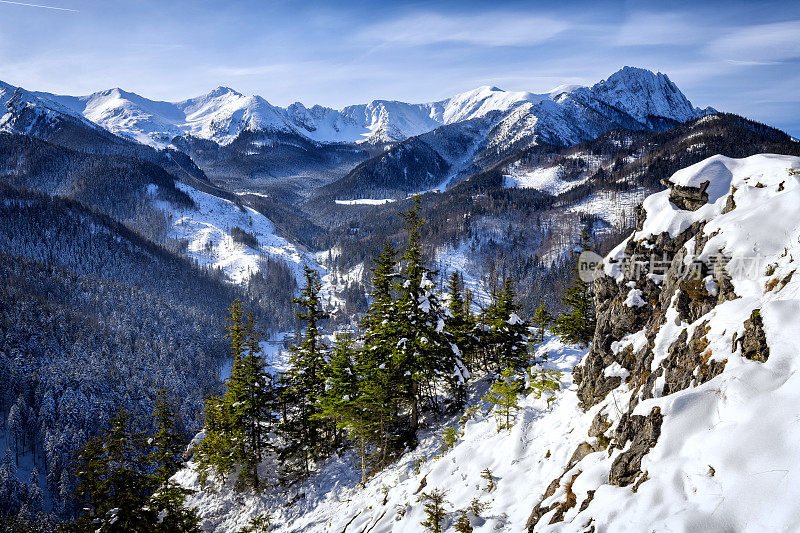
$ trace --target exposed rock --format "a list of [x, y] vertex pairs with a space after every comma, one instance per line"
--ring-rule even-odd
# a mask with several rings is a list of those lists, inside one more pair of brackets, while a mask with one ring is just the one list
[[604, 433], [612, 425], [609, 421], [607, 416], [601, 412], [598, 413], [593, 420], [591, 425], [588, 431], [588, 436], [592, 437], [596, 437]]
[[695, 211], [704, 205], [708, 203], [709, 197], [707, 191], [710, 181], [703, 182], [700, 187], [691, 187], [678, 185], [667, 180], [662, 180], [662, 184], [670, 189], [670, 201], [678, 207], [684, 210]]
[[692, 338], [688, 340], [687, 330], [683, 330], [676, 341], [668, 349], [669, 356], [660, 365], [664, 370], [665, 381], [662, 395], [670, 394], [688, 388], [689, 386], [702, 384], [720, 374], [724, 368], [726, 361], [710, 361], [710, 353], [706, 352], [708, 345], [706, 336], [708, 329], [706, 321], [695, 328]]
[[660, 434], [663, 417], [658, 407], [655, 407], [648, 416], [634, 415], [624, 415], [617, 427], [615, 434], [615, 446], [621, 448], [629, 441], [631, 441], [630, 447], [616, 458], [611, 467], [609, 474], [609, 483], [618, 486], [625, 486], [634, 482], [641, 473], [640, 467], [642, 458], [655, 444]]
[[533, 532], [536, 525], [543, 516], [554, 510], [556, 510], [548, 523], [553, 524], [562, 520], [565, 513], [577, 504], [577, 497], [573, 492], [571, 487], [581, 472], [579, 471], [572, 476], [564, 485], [565, 493], [564, 501], [557, 501], [547, 506], [541, 505], [544, 501], [554, 495], [557, 488], [561, 485], [562, 477], [551, 482], [541, 501], [533, 510], [525, 526], [529, 532]]
[[752, 313], [749, 319], [745, 320], [744, 325], [745, 330], [742, 336], [737, 340], [741, 343], [742, 355], [748, 359], [759, 362], [766, 362], [769, 357], [769, 348], [763, 326], [763, 322], [759, 310], [755, 309]]

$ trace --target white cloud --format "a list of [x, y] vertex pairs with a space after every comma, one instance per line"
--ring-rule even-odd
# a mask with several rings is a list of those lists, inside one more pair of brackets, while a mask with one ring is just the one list
[[739, 29], [711, 42], [705, 51], [712, 56], [739, 64], [749, 65], [756, 64], [765, 64], [800, 57], [800, 20], [752, 26]]
[[503, 13], [484, 13], [480, 15], [443, 15], [435, 13], [423, 13], [372, 25], [356, 34], [357, 39], [373, 43], [414, 46], [419, 46], [449, 42], [488, 46], [529, 46], [549, 40], [568, 29], [570, 25], [562, 20], [552, 18], [505, 12]]

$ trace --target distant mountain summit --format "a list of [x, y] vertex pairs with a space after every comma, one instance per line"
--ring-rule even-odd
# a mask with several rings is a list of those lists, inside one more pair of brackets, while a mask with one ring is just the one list
[[[117, 135], [159, 148], [168, 145], [177, 136], [191, 136], [212, 141], [222, 146], [229, 144], [244, 131], [300, 135], [316, 143], [356, 143], [378, 145], [393, 144], [431, 131], [441, 126], [496, 115], [499, 128], [493, 144], [518, 141], [523, 137], [534, 136], [548, 142], [567, 144], [593, 137], [607, 130], [609, 124], [642, 129], [659, 129], [665, 121], [672, 124], [695, 118], [704, 112], [695, 108], [666, 75], [638, 68], [626, 67], [591, 87], [563, 85], [548, 93], [512, 92], [487, 85], [437, 102], [417, 104], [386, 100], [378, 100], [337, 110], [317, 105], [310, 107], [298, 102], [284, 108], [273, 105], [260, 96], [246, 96], [228, 87], [218, 87], [206, 94], [178, 102], [156, 101], [116, 88], [78, 97], [26, 91], [22, 98], [27, 102], [53, 102], [53, 110], [75, 117], [79, 116]], [[6, 105], [16, 87], [0, 83], [0, 105]]]

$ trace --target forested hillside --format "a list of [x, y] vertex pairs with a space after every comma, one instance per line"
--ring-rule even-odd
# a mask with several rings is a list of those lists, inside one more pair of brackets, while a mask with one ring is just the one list
[[[746, 390], [730, 383], [758, 375], [760, 391], [782, 388], [775, 373], [791, 366], [777, 325], [791, 309], [793, 233], [800, 143], [780, 130], [738, 116], [695, 107], [665, 74], [627, 67], [590, 86], [568, 85], [547, 93], [509, 92], [487, 86], [421, 105], [382, 99], [338, 109], [296, 103], [284, 108], [225, 87], [179, 102], [154, 101], [117, 88], [77, 97], [34, 92], [0, 83], [0, 530], [102, 532], [430, 531], [611, 530], [626, 522], [607, 510], [621, 508], [647, 531], [656, 521], [636, 494], [669, 494], [669, 505], [692, 514], [674, 529], [726, 525], [698, 510], [708, 503], [671, 487], [669, 479], [716, 475], [725, 499], [743, 485], [729, 465], [703, 455], [709, 475], [672, 449], [684, 425], [696, 441], [708, 415], [686, 418], [678, 404], [693, 405], [695, 388], [720, 413], [729, 407], [709, 395], [722, 389], [741, 401]], [[770, 255], [759, 281], [734, 282], [710, 252], [732, 254], [744, 247]], [[669, 269], [638, 277], [618, 267], [630, 256], [658, 252]], [[701, 279], [680, 278], [680, 265], [700, 262]], [[771, 206], [780, 220], [752, 240]], [[672, 464], [663, 468], [646, 459], [651, 450]], [[753, 435], [735, 421], [727, 435]], [[719, 503], [740, 520], [735, 504]]]

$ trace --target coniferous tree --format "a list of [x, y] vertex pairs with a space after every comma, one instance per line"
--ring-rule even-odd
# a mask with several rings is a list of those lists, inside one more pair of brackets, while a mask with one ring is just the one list
[[79, 457], [77, 496], [83, 503], [86, 514], [78, 521], [77, 528], [81, 531], [117, 532], [146, 530], [150, 518], [142, 508], [152, 487], [152, 481], [142, 470], [147, 467], [146, 443], [143, 434], [132, 429], [130, 423], [130, 416], [122, 409], [115, 415], [107, 432], [89, 441]]
[[243, 341], [238, 361], [234, 365], [224, 400], [230, 404], [231, 425], [236, 428], [237, 439], [234, 458], [240, 467], [238, 482], [240, 488], [251, 487], [258, 490], [261, 484], [258, 468], [267, 450], [267, 435], [263, 426], [271, 424], [271, 395], [270, 380], [265, 368], [265, 362], [261, 352], [260, 342], [262, 335], [253, 316], [250, 312], [246, 319], [239, 317], [243, 322]]
[[394, 249], [387, 240], [381, 255], [374, 260], [375, 265], [372, 269], [372, 290], [370, 294], [370, 304], [360, 323], [363, 334], [363, 349], [356, 353], [358, 367], [362, 374], [361, 387], [362, 393], [368, 396], [373, 405], [372, 414], [377, 417], [377, 444], [378, 450], [375, 455], [375, 462], [381, 464], [386, 460], [389, 449], [395, 445], [393, 431], [396, 426], [402, 391], [399, 366], [400, 359], [398, 355], [401, 337], [397, 319], [398, 311], [393, 289], [398, 275]]
[[424, 501], [424, 509], [427, 519], [420, 524], [432, 533], [442, 533], [442, 524], [447, 514], [445, 505], [449, 503], [446, 498], [446, 491], [438, 489], [434, 489], [428, 493], [422, 493], [420, 500]]
[[573, 252], [572, 257], [574, 264], [574, 278], [571, 286], [566, 289], [562, 298], [566, 310], [555, 319], [552, 329], [555, 334], [562, 338], [565, 342], [586, 345], [590, 345], [596, 326], [596, 319], [591, 284], [580, 277], [578, 270], [579, 266], [578, 261], [581, 253], [592, 249], [589, 235], [584, 228], [581, 234], [580, 241]]
[[184, 506], [185, 498], [194, 492], [178, 485], [172, 481], [168, 481], [159, 487], [146, 503], [146, 509], [151, 517], [150, 529], [141, 530], [156, 533], [201, 533], [200, 519], [195, 510]]
[[258, 466], [262, 461], [267, 450], [267, 435], [263, 425], [271, 423], [272, 392], [260, 346], [261, 333], [252, 314], [245, 315], [241, 302], [237, 299], [230, 305], [227, 329], [233, 363], [225, 394], [221, 397], [211, 397], [206, 402], [205, 425], [206, 436], [198, 446], [197, 453], [201, 482], [213, 471], [223, 477], [238, 466], [239, 472], [237, 487], [241, 489], [248, 487], [259, 489], [261, 482], [258, 472]]
[[321, 417], [334, 421], [337, 427], [345, 430], [349, 438], [355, 442], [359, 456], [362, 484], [366, 483], [371, 450], [380, 445], [382, 436], [382, 423], [385, 418], [386, 407], [382, 402], [383, 394], [375, 389], [376, 383], [373, 379], [372, 369], [360, 361], [354, 348], [352, 335], [347, 331], [337, 334], [335, 347], [326, 371], [326, 389], [321, 399]]
[[451, 342], [457, 347], [462, 359], [471, 370], [474, 365], [474, 351], [476, 347], [476, 339], [474, 334], [475, 324], [475, 318], [469, 307], [469, 303], [464, 294], [463, 285], [463, 278], [458, 271], [453, 271], [448, 279], [448, 297], [447, 310], [445, 314], [445, 329]]
[[530, 328], [527, 322], [520, 317], [521, 308], [516, 302], [516, 294], [511, 280], [506, 280], [501, 288], [494, 291], [492, 304], [487, 307], [481, 315], [479, 333], [483, 346], [485, 365], [492, 368], [511, 368], [515, 370], [526, 369], [529, 363], [528, 333]]
[[160, 389], [157, 394], [154, 412], [154, 417], [156, 425], [156, 432], [150, 440], [150, 444], [153, 449], [151, 460], [156, 468], [154, 475], [158, 484], [165, 483], [173, 473], [177, 471], [181, 464], [182, 453], [186, 440], [183, 434], [177, 429], [175, 407], [168, 399], [166, 389]]
[[324, 395], [327, 347], [323, 342], [319, 323], [329, 317], [322, 307], [320, 295], [321, 283], [318, 272], [304, 265], [305, 283], [300, 296], [294, 300], [302, 309], [297, 315], [298, 320], [307, 322], [301, 344], [291, 348], [289, 369], [282, 375], [282, 385], [284, 392], [283, 402], [289, 407], [280, 428], [286, 443], [280, 454], [286, 465], [291, 467], [291, 463], [299, 463], [303, 473], [308, 474], [310, 470], [310, 462], [323, 456], [326, 451], [325, 432], [328, 425], [320, 416], [320, 398]]
[[489, 393], [483, 396], [483, 400], [493, 404], [495, 411], [495, 415], [497, 422], [498, 432], [504, 429], [510, 429], [512, 426], [512, 421], [518, 408], [518, 394], [521, 388], [515, 377], [513, 370], [509, 367], [504, 370], [501, 374], [501, 379], [495, 382], [491, 385]]
[[432, 279], [432, 272], [425, 267], [422, 251], [420, 231], [424, 221], [419, 214], [421, 208], [419, 197], [415, 196], [413, 207], [401, 214], [404, 220], [404, 228], [408, 234], [408, 242], [403, 257], [403, 278], [396, 288], [399, 294], [397, 320], [401, 338], [399, 342], [395, 365], [403, 388], [403, 398], [408, 405], [410, 412], [409, 429], [413, 436], [418, 427], [421, 404], [424, 398], [435, 407], [435, 381], [438, 376], [445, 376], [461, 370], [456, 355], [444, 336], [444, 321]]
[[537, 342], [543, 342], [545, 337], [546, 329], [553, 323], [553, 317], [548, 311], [544, 302], [542, 302], [534, 313], [531, 321], [537, 329], [536, 338]]

